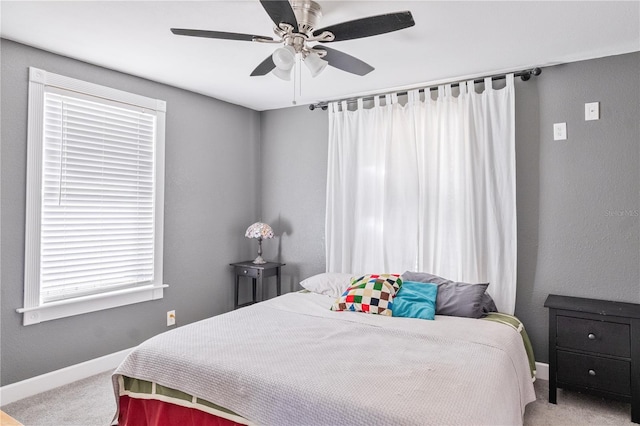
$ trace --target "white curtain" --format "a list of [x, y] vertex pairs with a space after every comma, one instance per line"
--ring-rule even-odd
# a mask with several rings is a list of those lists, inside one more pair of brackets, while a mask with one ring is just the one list
[[396, 95], [387, 95], [383, 102], [376, 96], [372, 108], [365, 108], [361, 99], [354, 111], [349, 111], [345, 102], [329, 104], [329, 139], [326, 228], [327, 271], [357, 273], [401, 273], [407, 270], [428, 272], [458, 281], [471, 282], [490, 282], [488, 290], [501, 312], [514, 313], [516, 291], [516, 221], [514, 76], [509, 74], [504, 88], [494, 89], [490, 78], [486, 79], [484, 91], [477, 93], [473, 82], [461, 82], [458, 95], [454, 96], [450, 85], [438, 87], [437, 99], [431, 99], [428, 89], [424, 100], [418, 90], [410, 91], [405, 106], [399, 103]]

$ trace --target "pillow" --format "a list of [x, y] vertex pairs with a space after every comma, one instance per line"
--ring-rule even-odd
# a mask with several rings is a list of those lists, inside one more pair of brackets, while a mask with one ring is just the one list
[[408, 281], [403, 281], [402, 287], [393, 300], [393, 305], [392, 316], [397, 317], [401, 317], [416, 318], [428, 320], [434, 320], [436, 309], [436, 302], [438, 290], [438, 285], [430, 283], [423, 283]]
[[322, 273], [310, 277], [299, 283], [304, 288], [312, 292], [329, 296], [336, 298], [340, 296], [351, 283], [352, 274], [342, 273]]
[[404, 280], [425, 283], [433, 283], [438, 285], [438, 291], [436, 309], [436, 314], [454, 316], [474, 318], [479, 318], [484, 315], [483, 306], [483, 298], [489, 283], [472, 284], [461, 282], [455, 282], [432, 274], [421, 272], [412, 272], [408, 271], [401, 275]]
[[368, 275], [364, 275], [357, 278], [351, 278], [352, 281], [350, 287], [353, 287], [356, 283], [360, 282], [377, 281], [385, 281], [391, 285], [395, 290], [394, 295], [401, 288], [403, 281], [399, 274], [370, 274]]
[[381, 274], [377, 275], [367, 275], [354, 279], [352, 283], [334, 303], [330, 308], [334, 311], [347, 311], [362, 312], [387, 316], [392, 316], [393, 304], [393, 298], [402, 285], [402, 281], [398, 274]]
[[498, 312], [497, 306], [496, 306], [494, 301], [488, 292], [485, 291], [483, 295], [481, 303], [483, 312], [487, 314], [491, 312]]

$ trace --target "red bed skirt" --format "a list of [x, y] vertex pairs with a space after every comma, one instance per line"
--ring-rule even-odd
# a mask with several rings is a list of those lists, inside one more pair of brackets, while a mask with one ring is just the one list
[[132, 398], [126, 395], [123, 395], [118, 398], [120, 407], [118, 418], [118, 426], [242, 426], [241, 424], [196, 409], [184, 407], [167, 402], [153, 399], [144, 399]]

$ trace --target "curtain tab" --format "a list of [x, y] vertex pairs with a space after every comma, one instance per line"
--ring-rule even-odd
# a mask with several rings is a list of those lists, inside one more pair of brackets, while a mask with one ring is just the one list
[[452, 88], [451, 84], [447, 84], [444, 88], [445, 96], [450, 97], [452, 96]]
[[391, 97], [388, 93], [386, 96], [385, 94], [385, 106], [390, 106], [392, 102], [391, 101]]
[[506, 79], [507, 87], [513, 87], [514, 83], [514, 73], [508, 73], [510, 74], [506, 74]]
[[357, 109], [360, 110], [364, 108], [363, 98], [358, 98], [357, 101]]
[[392, 103], [394, 104], [398, 103], [398, 97], [397, 93], [392, 93], [394, 94], [391, 94]]
[[438, 86], [438, 99], [443, 98], [445, 93], [444, 86], [440, 85], [442, 86]]
[[374, 96], [374, 107], [380, 107], [380, 96], [376, 96], [378, 95]]
[[486, 77], [484, 80], [485, 91], [489, 91], [493, 90], [492, 79], [491, 77]]
[[470, 80], [466, 82], [468, 94], [476, 94], [475, 82], [474, 80]]
[[341, 103], [342, 111], [344, 112], [348, 111], [348, 105], [346, 100], [345, 100], [341, 101]]
[[408, 99], [409, 103], [419, 103], [420, 101], [420, 89], [416, 89], [408, 91]]
[[459, 95], [461, 96], [466, 94], [467, 92], [467, 83], [465, 82], [460, 82], [458, 88], [459, 86]]

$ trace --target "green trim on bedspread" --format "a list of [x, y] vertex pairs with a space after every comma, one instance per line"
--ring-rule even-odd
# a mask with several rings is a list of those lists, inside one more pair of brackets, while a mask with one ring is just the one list
[[523, 324], [519, 319], [512, 315], [497, 312], [493, 312], [482, 318], [482, 319], [496, 322], [510, 326], [520, 333], [528, 358], [532, 380], [535, 381], [536, 375], [536, 365], [532, 345]]
[[197, 403], [206, 406], [232, 415], [239, 416], [239, 415], [230, 410], [215, 404], [203, 399], [197, 398]]
[[122, 376], [124, 384], [124, 389], [131, 392], [136, 393], [152, 394], [152, 390], [153, 386], [151, 382], [132, 378], [124, 376]]

